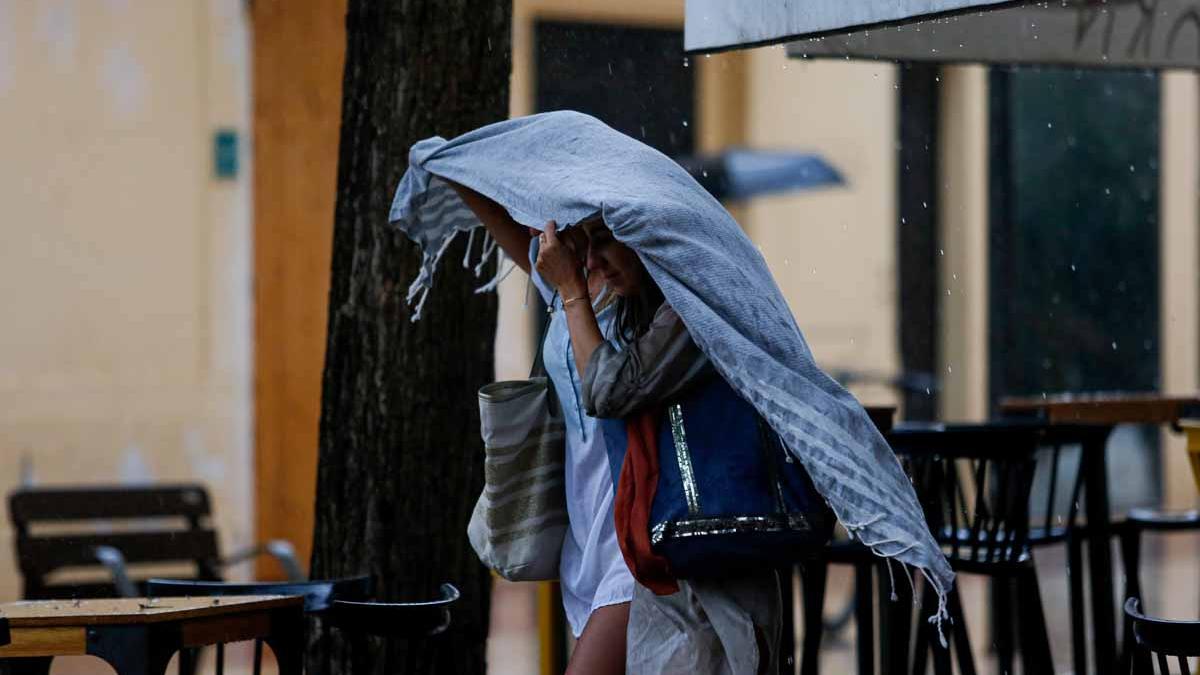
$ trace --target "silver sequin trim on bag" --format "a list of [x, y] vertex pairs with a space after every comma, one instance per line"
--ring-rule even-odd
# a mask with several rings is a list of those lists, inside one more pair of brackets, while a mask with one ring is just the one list
[[785, 515], [726, 517], [702, 518], [663, 522], [652, 526], [650, 536], [651, 544], [656, 546], [668, 539], [675, 539], [699, 536], [721, 535], [754, 532], [804, 531], [810, 528], [808, 521], [802, 514], [790, 513]]
[[668, 407], [669, 420], [685, 497], [690, 515], [695, 516], [700, 514], [699, 494], [694, 474], [683, 422], [683, 413], [681, 404], [675, 404]]

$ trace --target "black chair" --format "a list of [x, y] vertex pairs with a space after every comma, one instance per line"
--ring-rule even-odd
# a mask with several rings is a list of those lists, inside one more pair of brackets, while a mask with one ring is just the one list
[[11, 641], [11, 634], [8, 619], [0, 617], [0, 646], [8, 645]]
[[[1072, 663], [1076, 673], [1087, 672], [1088, 639], [1086, 633], [1083, 546], [1089, 536], [1087, 525], [1083, 520], [1080, 506], [1084, 491], [1083, 450], [1090, 434], [1104, 434], [1101, 426], [1062, 430], [1045, 438], [1037, 456], [1038, 465], [1033, 493], [1031, 497], [1029, 543], [1035, 549], [1059, 545], [1064, 545], [1067, 555], [1069, 612], [1072, 641]], [[1014, 633], [1013, 589], [1000, 583], [992, 583], [991, 629], [994, 641], [1002, 643]]]
[[460, 598], [460, 592], [451, 583], [441, 584], [438, 599], [422, 602], [396, 603], [335, 600], [324, 619], [333, 627], [352, 634], [397, 638], [414, 638], [431, 637], [445, 632], [451, 624], [450, 606]]
[[[828, 572], [830, 564], [849, 565], [854, 569], [853, 598], [850, 610], [856, 626], [856, 672], [860, 675], [871, 675], [875, 672], [874, 633], [875, 576], [877, 572], [883, 572], [879, 577], [880, 583], [889, 583], [890, 577], [880, 566], [880, 558], [856, 540], [838, 539], [829, 544], [820, 558], [801, 565], [804, 630], [800, 668], [801, 675], [818, 675], [821, 645], [828, 627], [824, 614]], [[902, 645], [907, 649], [907, 640], [892, 640], [881, 633], [880, 642], [884, 650], [881, 659], [885, 664], [906, 663], [907, 657], [888, 652]], [[894, 590], [897, 594], [898, 603], [900, 593], [909, 593], [909, 588], [881, 588], [880, 596], [886, 598]], [[896, 668], [884, 665], [884, 672], [903, 671], [907, 666]], [[883, 604], [882, 611], [890, 611], [891, 607]], [[883, 624], [880, 631], [885, 630], [888, 624]]]
[[1128, 672], [1134, 653], [1134, 623], [1128, 610], [1130, 601], [1135, 602], [1135, 610], [1142, 600], [1140, 582], [1140, 551], [1142, 534], [1147, 531], [1158, 532], [1200, 531], [1200, 512], [1193, 510], [1172, 512], [1145, 508], [1137, 508], [1130, 511], [1120, 529], [1120, 536], [1125, 582], [1125, 612], [1121, 659], [1122, 672]]
[[[941, 428], [899, 429], [889, 434], [889, 441], [911, 475], [931, 530], [956, 572], [984, 575], [998, 581], [1002, 588], [1014, 586], [1016, 636], [1005, 629], [1011, 624], [1005, 620], [995, 634], [995, 646], [1001, 672], [1013, 672], [1013, 656], [1018, 646], [1024, 673], [1039, 673], [1052, 667], [1052, 657], [1031, 544], [1031, 493], [1036, 473], [1039, 448], [1072, 444], [1104, 432], [1102, 428], [1083, 425], [1046, 426], [1038, 423], [1000, 422], [980, 425], [954, 425]], [[957, 589], [948, 597], [949, 629], [961, 673], [976, 673]], [[913, 657], [913, 673], [924, 673], [928, 654], [937, 639], [933, 625], [919, 620]], [[950, 653], [937, 647], [933, 651], [936, 671], [950, 673]], [[927, 608], [937, 600], [932, 589], [925, 585], [923, 605]]]
[[[187, 579], [219, 581], [225, 568], [264, 554], [277, 558], [292, 581], [304, 578], [290, 543], [275, 540], [223, 558], [219, 551], [216, 532], [212, 528], [210, 502], [206, 489], [199, 484], [130, 486], [21, 488], [9, 494], [9, 513], [16, 535], [16, 550], [24, 585], [25, 599], [69, 599], [143, 595], [144, 580], [131, 576], [129, 565], [141, 563], [185, 563], [192, 567]], [[68, 567], [104, 570], [109, 580], [104, 582], [66, 583], [51, 581], [53, 573]]]
[[1178, 665], [1178, 672], [1184, 675], [1190, 675], [1188, 657], [1200, 657], [1200, 621], [1171, 621], [1149, 617], [1141, 613], [1137, 598], [1129, 598], [1125, 601], [1124, 613], [1136, 644], [1133, 650], [1131, 668], [1121, 672], [1143, 674], [1153, 673], [1152, 663], [1156, 662], [1160, 675], [1168, 675], [1171, 671], [1168, 657], [1173, 657]]
[[[319, 616], [330, 611], [333, 605], [343, 600], [360, 601], [370, 597], [372, 586], [370, 578], [365, 576], [344, 579], [291, 582], [234, 583], [188, 580], [162, 579], [151, 579], [146, 582], [146, 596], [153, 598], [188, 596], [209, 597], [220, 597], [258, 595], [298, 595], [304, 597], [304, 610], [306, 614]], [[196, 651], [181, 652], [179, 664], [181, 673], [190, 673], [195, 669]], [[256, 640], [254, 647], [253, 674], [261, 674], [262, 640]], [[220, 675], [224, 672], [224, 644], [217, 644], [216, 671]]]
[[[801, 579], [804, 632], [800, 665], [800, 675], [817, 675], [819, 671], [819, 651], [828, 625], [824, 613], [829, 564], [844, 564], [853, 566], [855, 572], [854, 595], [852, 611], [858, 626], [857, 654], [859, 675], [871, 675], [874, 671], [872, 574], [879, 561], [878, 557], [856, 541], [839, 538], [831, 542], [820, 556], [797, 566]], [[794, 613], [792, 587], [795, 569], [785, 568], [780, 570], [784, 616], [780, 666], [781, 674], [790, 675], [796, 671], [794, 660]], [[885, 434], [892, 429], [895, 407], [867, 407], [866, 412], [879, 431]]]

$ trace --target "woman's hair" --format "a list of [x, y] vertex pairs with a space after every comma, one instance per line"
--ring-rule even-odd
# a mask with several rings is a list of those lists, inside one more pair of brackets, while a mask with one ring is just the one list
[[647, 331], [657, 311], [665, 300], [663, 293], [643, 266], [639, 265], [642, 277], [640, 291], [637, 295], [628, 297], [618, 297], [615, 301], [615, 324], [616, 339], [622, 344], [629, 344]]

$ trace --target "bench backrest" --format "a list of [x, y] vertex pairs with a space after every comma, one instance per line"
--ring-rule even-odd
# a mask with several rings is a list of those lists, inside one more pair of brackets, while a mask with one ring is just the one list
[[[210, 501], [205, 487], [195, 484], [165, 485], [20, 488], [9, 495], [9, 511], [16, 535], [16, 554], [24, 582], [24, 596], [28, 599], [111, 597], [116, 594], [111, 581], [67, 583], [50, 581], [49, 576], [66, 568], [90, 568], [103, 573], [95, 548], [105, 546], [117, 548], [131, 567], [144, 563], [190, 563], [195, 571], [189, 578], [217, 580], [219, 551], [216, 534], [209, 525]], [[135, 567], [129, 573], [137, 581]]]

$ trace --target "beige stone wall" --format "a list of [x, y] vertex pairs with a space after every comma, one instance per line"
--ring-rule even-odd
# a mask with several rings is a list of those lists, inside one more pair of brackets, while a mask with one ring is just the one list
[[[747, 140], [750, 147], [817, 152], [842, 172], [847, 184], [830, 189], [788, 193], [756, 199], [746, 205], [743, 225], [762, 251], [820, 365], [827, 370], [850, 370], [893, 376], [899, 367], [896, 321], [896, 107], [896, 68], [890, 64], [835, 61], [799, 61], [787, 58], [782, 48], [764, 48], [748, 53]], [[863, 404], [896, 404], [894, 392], [875, 384], [851, 387]]]
[[[26, 479], [42, 484], [197, 480], [210, 485], [226, 547], [252, 539], [250, 363], [250, 207], [248, 145], [249, 81], [247, 25], [240, 0], [159, 1], [155, 0], [0, 0], [0, 252], [0, 489], [6, 493]], [[242, 141], [241, 172], [234, 182], [213, 179], [212, 132], [218, 127], [236, 128]], [[19, 593], [7, 513], [0, 530], [0, 600], [14, 599]]]

